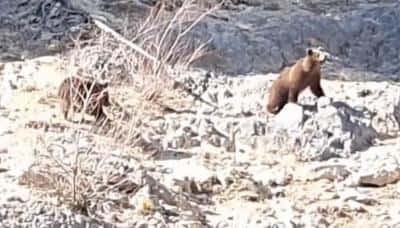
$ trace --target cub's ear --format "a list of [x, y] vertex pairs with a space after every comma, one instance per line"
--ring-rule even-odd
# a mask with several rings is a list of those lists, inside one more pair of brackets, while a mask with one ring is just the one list
[[307, 55], [309, 56], [313, 55], [313, 50], [310, 48], [308, 48], [307, 51]]
[[102, 97], [109, 96], [108, 89], [105, 89], [100, 92], [100, 96], [98, 97]]
[[99, 83], [105, 88], [108, 87], [110, 83], [110, 81], [108, 80], [103, 80]]

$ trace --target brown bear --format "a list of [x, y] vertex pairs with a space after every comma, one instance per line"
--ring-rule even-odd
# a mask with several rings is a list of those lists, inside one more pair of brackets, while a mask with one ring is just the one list
[[326, 61], [327, 55], [318, 49], [307, 49], [306, 56], [298, 60], [293, 66], [284, 68], [281, 72], [279, 76], [274, 82], [270, 90], [267, 108], [268, 112], [275, 114], [279, 113], [282, 108], [289, 102], [297, 103], [298, 96], [305, 88], [310, 87], [311, 91], [315, 96], [320, 97], [326, 95], [321, 87], [321, 74], [320, 69], [322, 64]]
[[[68, 117], [68, 112], [72, 106], [73, 112], [80, 112], [85, 108], [85, 113], [86, 113], [95, 117], [96, 121], [106, 117], [106, 115], [103, 110], [103, 107], [111, 106], [109, 95], [107, 90], [108, 82], [104, 83], [96, 82], [92, 80], [79, 77], [70, 77], [63, 80], [59, 87], [58, 92], [58, 96], [61, 102], [61, 111], [65, 119], [69, 118]], [[87, 102], [86, 108], [84, 106], [86, 100]]]

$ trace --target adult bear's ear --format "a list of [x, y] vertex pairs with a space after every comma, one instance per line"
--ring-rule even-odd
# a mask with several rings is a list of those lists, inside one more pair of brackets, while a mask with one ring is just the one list
[[313, 55], [313, 50], [310, 48], [308, 48], [307, 51], [307, 55], [309, 56]]

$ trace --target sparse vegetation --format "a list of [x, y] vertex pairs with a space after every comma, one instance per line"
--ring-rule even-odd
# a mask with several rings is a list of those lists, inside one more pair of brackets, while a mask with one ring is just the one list
[[[321, 225], [344, 227], [396, 225], [400, 174], [399, 149], [400, 104], [398, 99], [400, 83], [370, 82], [365, 78], [374, 78], [384, 68], [392, 73], [397, 70], [396, 58], [386, 45], [396, 51], [397, 43], [392, 38], [397, 31], [390, 30], [398, 19], [393, 13], [400, 7], [397, 3], [352, 3], [351, 10], [341, 3], [276, 1], [197, 0], [113, 1], [100, 0], [32, 1], [0, 1], [0, 40], [0, 59], [7, 55], [20, 57], [20, 61], [0, 62], [0, 193], [0, 227], [210, 227], [316, 227]], [[269, 88], [277, 76], [276, 72], [304, 54], [305, 45], [323, 46], [331, 58], [322, 67], [322, 83], [326, 96], [317, 99], [306, 89], [299, 97], [298, 104], [285, 104], [278, 115], [270, 116], [266, 109]], [[61, 82], [72, 75], [99, 82], [110, 81], [106, 90], [84, 87], [72, 116], [60, 113], [57, 89]], [[101, 107], [107, 118], [101, 118], [91, 109], [107, 90], [112, 104]], [[363, 70], [362, 83], [342, 80], [357, 77], [345, 70], [352, 67], [355, 73]], [[30, 55], [49, 53], [43, 49], [55, 51], [58, 55], [29, 59]], [[15, 28], [24, 29], [10, 46], [9, 37], [15, 37]], [[372, 51], [377, 55], [355, 57]], [[380, 60], [385, 60], [381, 67], [373, 70]], [[273, 73], [257, 75], [260, 71]], [[66, 91], [77, 89], [71, 86]]]
[[[82, 41], [79, 36], [74, 39], [74, 48], [68, 52], [64, 67], [68, 70], [68, 75], [73, 76], [79, 75], [95, 81], [107, 79], [111, 81], [111, 87], [110, 92], [113, 98], [114, 111], [120, 112], [116, 114], [109, 112], [108, 119], [88, 131], [83, 126], [81, 121], [70, 129], [72, 147], [66, 148], [65, 143], [52, 139], [39, 138], [40, 144], [37, 149], [40, 153], [38, 160], [23, 177], [21, 183], [40, 189], [47, 195], [58, 198], [62, 202], [70, 204], [74, 210], [97, 219], [101, 219], [97, 213], [94, 205], [102, 200], [100, 196], [105, 191], [111, 191], [109, 186], [107, 190], [97, 186], [102, 182], [107, 184], [108, 178], [113, 178], [112, 169], [103, 166], [107, 158], [98, 160], [98, 155], [93, 143], [89, 143], [92, 131], [111, 136], [119, 143], [124, 143], [130, 146], [130, 150], [147, 150], [155, 143], [147, 140], [146, 135], [150, 129], [142, 126], [148, 119], [158, 118], [166, 105], [171, 102], [180, 105], [184, 95], [182, 88], [174, 88], [178, 74], [183, 70], [188, 70], [189, 65], [206, 52], [205, 44], [195, 44], [189, 40], [185, 39], [185, 35], [207, 15], [219, 6], [215, 6], [195, 18], [191, 13], [191, 9], [197, 6], [191, 1], [186, 1], [179, 9], [175, 15], [171, 15], [162, 8], [155, 9], [135, 30], [129, 32], [127, 28], [125, 34], [121, 35], [106, 27], [99, 30], [94, 38]], [[118, 89], [128, 87], [134, 103], [133, 109], [127, 110], [118, 100]], [[93, 83], [85, 98], [79, 119], [83, 119], [90, 100], [90, 95], [93, 89]], [[150, 206], [150, 199], [144, 199], [141, 210], [154, 213]], [[145, 185], [138, 180], [130, 191], [134, 192]], [[117, 185], [127, 180], [121, 176], [122, 180], [112, 184]], [[125, 156], [130, 154], [123, 153], [118, 156]], [[130, 37], [123, 37], [129, 33]], [[99, 22], [101, 26], [106, 26]]]

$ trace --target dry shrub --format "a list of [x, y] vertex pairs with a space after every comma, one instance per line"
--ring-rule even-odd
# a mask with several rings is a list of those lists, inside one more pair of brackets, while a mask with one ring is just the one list
[[[137, 133], [144, 130], [138, 128], [140, 124], [150, 118], [156, 118], [163, 115], [163, 110], [173, 104], [173, 109], [184, 109], [191, 105], [185, 90], [176, 86], [181, 73], [189, 68], [194, 61], [207, 54], [207, 43], [191, 39], [188, 35], [193, 28], [209, 14], [221, 5], [217, 5], [210, 9], [206, 10], [199, 9], [195, 1], [185, 1], [179, 9], [173, 13], [166, 11], [163, 4], [159, 4], [149, 12], [148, 17], [136, 23], [126, 23], [123, 27], [121, 34], [113, 34], [103, 29], [99, 29], [94, 38], [83, 41], [78, 38], [74, 40], [75, 48], [68, 56], [67, 69], [82, 69], [88, 75], [97, 80], [102, 79], [109, 79], [112, 86], [110, 90], [114, 105], [114, 109], [109, 109], [108, 113], [114, 123], [103, 126], [104, 130], [119, 140], [135, 146], [141, 139]], [[139, 53], [129, 45], [133, 43], [142, 49], [144, 53]]]
[[[135, 192], [141, 185], [141, 174], [135, 170], [139, 165], [126, 160], [114, 154], [99, 154], [102, 152], [97, 149], [95, 142], [91, 136], [86, 136], [77, 132], [66, 132], [63, 138], [59, 137], [55, 137], [38, 136], [38, 142], [36, 146], [37, 151], [35, 163], [19, 178], [20, 184], [27, 185], [33, 188], [40, 195], [58, 199], [58, 202], [68, 206], [78, 212], [93, 218], [99, 218], [104, 208], [97, 208], [101, 205], [106, 204], [110, 201], [109, 194], [120, 193], [130, 194]], [[118, 202], [114, 209], [121, 207], [122, 202]], [[124, 173], [133, 173], [129, 176]], [[116, 178], [121, 179], [115, 182]]]
[[112, 153], [105, 151], [104, 146], [98, 145], [94, 137], [76, 132], [66, 132], [63, 137], [38, 135], [36, 161], [20, 178], [20, 183], [31, 187], [41, 196], [57, 199], [57, 203], [69, 206], [74, 211], [88, 216], [92, 219], [117, 225], [120, 221], [123, 224], [135, 224], [139, 219], [157, 212], [163, 216], [158, 218], [162, 224], [170, 221], [170, 215], [163, 206], [178, 208], [179, 214], [175, 215], [178, 220], [182, 216], [204, 222], [204, 214], [197, 205], [193, 205], [197, 200], [181, 196], [179, 192], [169, 189], [152, 176], [150, 170], [140, 164], [137, 160], [124, 157], [117, 153]]
[[[78, 73], [82, 76], [97, 80], [107, 79], [111, 81], [111, 97], [115, 95], [113, 103], [121, 115], [114, 115], [111, 122], [104, 122], [100, 129], [105, 129], [111, 123], [111, 129], [107, 129], [116, 139], [127, 143], [134, 147], [154, 146], [151, 136], [145, 137], [147, 129], [141, 124], [147, 119], [157, 115], [154, 111], [155, 104], [169, 100], [180, 101], [182, 94], [173, 89], [177, 73], [174, 69], [188, 68], [193, 61], [204, 54], [206, 44], [197, 44], [188, 40], [186, 36], [191, 29], [210, 12], [194, 13], [195, 9], [191, 1], [186, 1], [175, 15], [168, 14], [161, 8], [156, 9], [133, 30], [126, 29], [124, 35], [131, 42], [135, 43], [156, 58], [156, 62], [139, 54], [115, 37], [105, 32], [99, 30], [94, 38], [83, 40], [78, 36], [74, 41], [74, 49], [68, 54], [65, 68], [69, 71], [67, 76], [74, 76]], [[36, 162], [21, 178], [21, 183], [43, 190], [45, 194], [54, 195], [84, 213], [89, 215], [97, 210], [93, 205], [96, 199], [100, 199], [103, 195], [94, 195], [101, 179], [109, 168], [103, 155], [99, 156], [94, 150], [95, 144], [87, 143], [92, 135], [81, 122], [71, 127], [72, 138], [65, 141], [69, 133], [65, 133], [57, 139], [41, 139], [37, 149], [41, 152]], [[124, 98], [134, 101], [130, 107], [121, 102]], [[124, 87], [128, 93], [118, 94]], [[83, 106], [87, 107], [87, 98]], [[72, 148], [66, 147], [72, 144]]]
[[57, 197], [60, 201], [77, 209], [87, 215], [86, 199], [90, 189], [90, 182], [94, 180], [88, 180], [88, 175], [81, 175], [84, 169], [82, 164], [89, 164], [81, 159], [83, 154], [90, 155], [90, 148], [84, 148], [79, 146], [79, 140], [76, 139], [77, 151], [70, 150], [61, 144], [54, 142], [50, 143], [42, 137], [38, 137], [38, 143], [35, 148], [37, 151], [35, 162], [19, 179], [20, 184], [27, 185], [39, 191], [44, 195], [51, 197]]
[[126, 22], [122, 30], [122, 37], [134, 44], [142, 48], [149, 56], [145, 56], [130, 48], [124, 43], [109, 34], [102, 31], [98, 31], [93, 39], [82, 41], [78, 35], [74, 43], [75, 49], [69, 54], [68, 69], [78, 68], [83, 69], [90, 75], [95, 78], [102, 79], [109, 79], [115, 84], [132, 85], [136, 92], [152, 91], [160, 93], [165, 92], [171, 89], [175, 81], [176, 74], [190, 66], [194, 61], [207, 53], [206, 47], [209, 42], [202, 42], [197, 40], [189, 39], [188, 34], [203, 18], [217, 8], [217, 6], [209, 10], [203, 12], [196, 7], [195, 1], [185, 1], [176, 13], [173, 14], [164, 10], [163, 4], [157, 6], [150, 11], [148, 17], [143, 20], [136, 23]]

